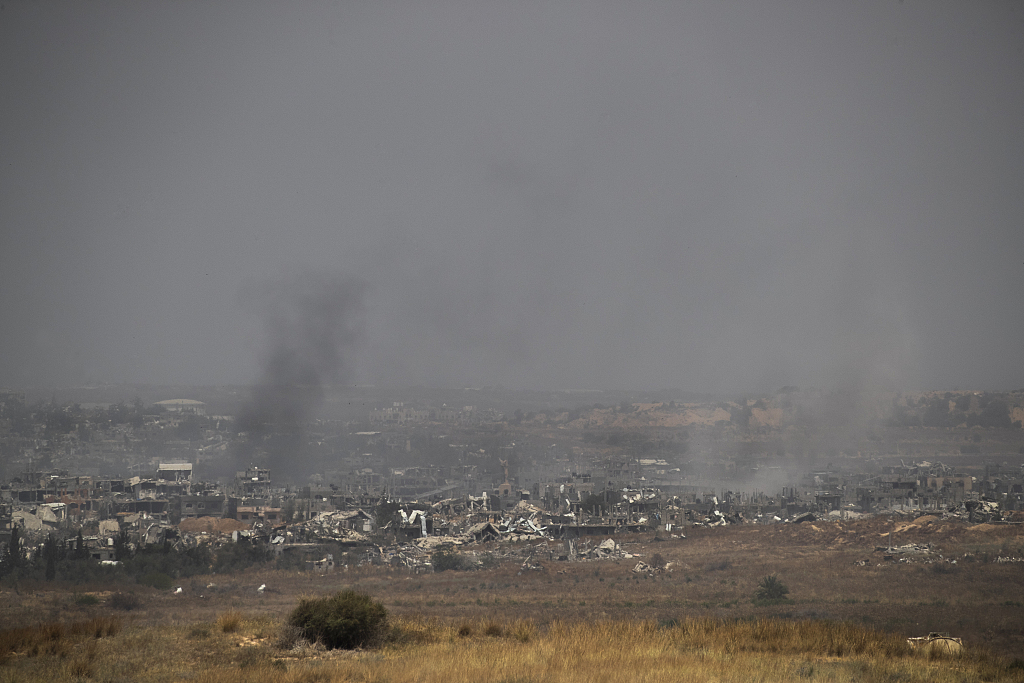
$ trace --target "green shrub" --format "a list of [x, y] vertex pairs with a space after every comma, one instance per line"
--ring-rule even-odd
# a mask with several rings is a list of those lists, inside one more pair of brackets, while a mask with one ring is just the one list
[[777, 575], [774, 574], [763, 577], [760, 581], [754, 595], [755, 600], [761, 602], [779, 602], [785, 600], [785, 596], [789, 593], [788, 587], [779, 579]]
[[328, 597], [303, 599], [289, 617], [289, 624], [300, 629], [303, 638], [311, 642], [319, 642], [328, 649], [349, 649], [377, 645], [383, 640], [387, 630], [388, 614], [384, 606], [367, 595], [350, 590], [345, 590]]
[[100, 600], [95, 595], [87, 594], [80, 594], [75, 597], [74, 601], [76, 605], [83, 606], [88, 606], [95, 605], [99, 604]]
[[435, 572], [450, 570], [456, 571], [465, 568], [464, 560], [461, 554], [451, 545], [438, 547], [431, 556], [431, 563]]

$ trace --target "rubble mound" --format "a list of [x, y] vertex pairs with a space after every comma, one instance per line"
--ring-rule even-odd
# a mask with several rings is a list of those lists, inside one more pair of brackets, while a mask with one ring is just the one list
[[899, 524], [893, 530], [894, 533], [901, 533], [921, 529], [921, 528], [939, 521], [940, 517], [933, 515], [926, 515], [915, 519], [911, 522]]
[[211, 534], [230, 533], [234, 531], [246, 530], [250, 527], [243, 522], [234, 519], [226, 518], [206, 517], [183, 519], [178, 526], [179, 530], [183, 532], [193, 534], [205, 532]]

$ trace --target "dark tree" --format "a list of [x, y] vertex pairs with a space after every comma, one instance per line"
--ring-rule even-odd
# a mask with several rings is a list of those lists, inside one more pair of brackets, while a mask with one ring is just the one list
[[10, 540], [0, 559], [0, 576], [9, 574], [20, 566], [22, 558], [20, 535], [20, 529], [17, 525], [13, 525], [11, 532]]
[[131, 556], [131, 549], [129, 543], [129, 538], [127, 530], [122, 530], [114, 539], [115, 560], [122, 561], [129, 559]]
[[42, 553], [45, 566], [45, 577], [46, 581], [53, 581], [56, 577], [57, 549], [57, 542], [53, 535], [49, 534], [44, 544]]

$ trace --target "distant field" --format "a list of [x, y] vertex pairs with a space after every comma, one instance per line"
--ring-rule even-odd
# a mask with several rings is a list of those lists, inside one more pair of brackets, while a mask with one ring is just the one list
[[[622, 547], [639, 558], [573, 563], [549, 560], [547, 545], [536, 545], [532, 559], [545, 569], [520, 571], [521, 560], [509, 559], [493, 570], [415, 574], [404, 568], [362, 567], [327, 575], [259, 571], [186, 580], [179, 595], [136, 586], [4, 585], [0, 594], [0, 614], [9, 628], [59, 621], [69, 623], [117, 616], [124, 624], [118, 633], [31, 655], [15, 652], [0, 669], [0, 680], [42, 680], [46, 666], [67, 667], [87, 656], [93, 680], [183, 680], [202, 670], [208, 673], [194, 680], [440, 680], [449, 666], [448, 681], [470, 680], [455, 673], [500, 665], [486, 680], [603, 680], [609, 667], [618, 670], [616, 680], [641, 680], [622, 671], [651, 671], [643, 680], [951, 680], [1024, 680], [1024, 633], [1024, 562], [994, 563], [995, 557], [1024, 558], [1024, 529], [1017, 525], [969, 525], [938, 520], [914, 525], [879, 518], [854, 522], [687, 530], [687, 539], [656, 540], [652, 535], [615, 537]], [[332, 593], [342, 587], [352, 587], [380, 599], [408, 633], [421, 634], [383, 651], [358, 654], [286, 653], [273, 647], [276, 632], [301, 595]], [[902, 643], [904, 638], [941, 630], [963, 638], [967, 653], [963, 659], [930, 661], [885, 644], [858, 653], [843, 645], [841, 656], [820, 638], [829, 629], [840, 629], [851, 642]], [[887, 545], [894, 529], [893, 544], [933, 544], [937, 553], [904, 563], [884, 560], [874, 547]], [[751, 601], [760, 578], [775, 573], [790, 589], [787, 602], [765, 606]], [[668, 571], [653, 575], [632, 573], [638, 559], [650, 561], [656, 552], [670, 565]], [[128, 611], [111, 608], [111, 591], [134, 591], [140, 606]], [[785, 638], [785, 647], [739, 628], [760, 621], [775, 624], [772, 638]], [[245, 616], [237, 633], [219, 631], [218, 619], [231, 611]], [[699, 648], [694, 633], [677, 631], [685, 623], [704, 624]], [[132, 656], [138, 677], [116, 673]], [[146, 664], [135, 653], [149, 650], [160, 663]], [[575, 678], [568, 663], [593, 675]], [[743, 677], [757, 663], [758, 676]], [[489, 546], [500, 557], [502, 547]]]

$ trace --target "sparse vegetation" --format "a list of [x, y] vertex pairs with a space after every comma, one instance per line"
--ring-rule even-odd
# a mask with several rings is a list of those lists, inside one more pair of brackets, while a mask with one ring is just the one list
[[[473, 573], [418, 573], [407, 567], [350, 562], [348, 570], [324, 576], [262, 568], [186, 581], [182, 596], [135, 584], [129, 626], [115, 637], [65, 640], [34, 655], [15, 650], [0, 672], [0, 680], [70, 680], [72, 662], [80, 679], [164, 681], [193, 677], [207, 681], [412, 680], [452, 683], [492, 675], [501, 661], [499, 680], [594, 680], [626, 664], [651, 672], [649, 679], [778, 680], [1024, 681], [1024, 669], [1011, 669], [997, 654], [1019, 657], [1018, 563], [998, 563], [995, 558], [1022, 556], [1019, 525], [975, 526], [941, 520], [899, 530], [900, 542], [934, 542], [955, 565], [927, 555], [895, 563], [874, 550], [893, 526], [892, 520], [876, 518], [847, 522], [687, 529], [687, 537], [654, 544], [649, 533], [616, 539], [650, 564], [654, 550], [679, 571], [634, 575], [636, 560], [577, 563], [552, 561], [542, 549], [521, 545], [519, 553], [534, 552], [546, 571], [519, 573], [521, 561], [508, 560]], [[286, 618], [303, 593], [319, 600], [338, 584], [385, 602], [390, 612], [380, 651], [351, 655], [328, 655]], [[26, 627], [46, 619], [117, 615], [115, 598], [103, 584], [46, 582], [41, 575], [36, 581], [6, 579], [0, 609], [10, 624]], [[879, 638], [896, 643], [933, 630], [964, 637], [965, 659], [933, 661], [921, 653], [885, 653]], [[762, 579], [774, 575], [794, 590], [777, 603], [751, 600]], [[602, 653], [580, 651], [616, 633], [638, 639]], [[539, 667], [542, 658], [573, 657], [579, 668]], [[75, 598], [82, 595], [97, 595], [98, 605], [80, 605]], [[221, 620], [234, 612], [238, 624], [224, 631]], [[957, 575], [941, 574], [934, 566], [956, 566]], [[668, 632], [664, 639], [644, 635], [647, 628]], [[762, 623], [762, 631], [744, 631], [740, 625]], [[255, 588], [264, 583], [274, 589], [258, 595]], [[497, 559], [510, 549], [503, 546], [492, 551]]]
[[211, 630], [209, 626], [204, 624], [198, 624], [200, 625], [193, 626], [189, 634], [189, 638], [200, 639], [210, 638], [211, 634]]
[[963, 680], [1024, 682], [1021, 660], [1001, 659], [976, 648], [953, 660], [910, 649], [903, 637], [836, 621], [676, 619], [657, 622], [642, 620], [537, 623], [526, 618], [507, 621], [443, 621], [409, 617], [397, 619], [393, 630], [403, 635], [382, 655], [324, 658], [318, 647], [294, 647], [302, 642], [293, 629], [288, 643], [265, 638], [266, 626], [257, 619], [241, 618], [238, 631], [217, 635], [204, 626], [154, 626], [142, 629], [103, 631], [98, 637], [92, 627], [75, 632], [73, 625], [47, 625], [17, 633], [0, 631], [0, 651], [6, 654], [2, 672], [7, 679], [28, 682], [59, 680], [133, 680], [142, 683], [190, 678], [213, 682], [380, 680], [467, 683], [497, 676], [497, 680], [582, 682], [617, 677], [631, 679], [630, 672], [641, 672], [650, 683], [673, 683], [679, 680], [758, 681], [827, 680], [900, 681], [906, 683], [958, 683]]
[[138, 578], [138, 582], [143, 585], [149, 586], [161, 590], [170, 590], [173, 586], [173, 579], [165, 573], [158, 571], [150, 571]]
[[130, 611], [139, 608], [142, 603], [140, 598], [133, 592], [116, 592], [111, 595], [108, 600], [108, 604], [111, 608], [124, 611]]
[[63, 658], [67, 656], [74, 645], [83, 639], [92, 638], [98, 639], [117, 635], [121, 631], [122, 625], [121, 620], [115, 617], [101, 617], [83, 621], [67, 623], [53, 622], [40, 625], [0, 631], [0, 666], [19, 653], [31, 657], [54, 655]]

